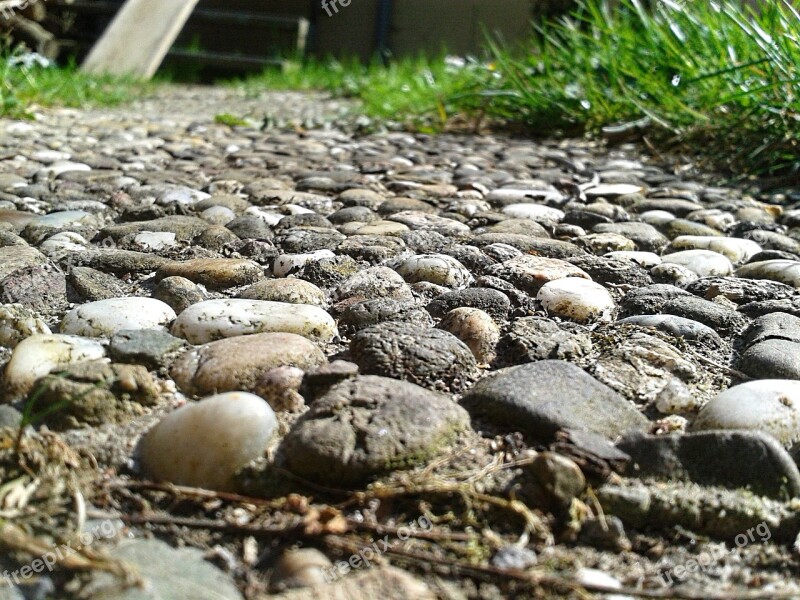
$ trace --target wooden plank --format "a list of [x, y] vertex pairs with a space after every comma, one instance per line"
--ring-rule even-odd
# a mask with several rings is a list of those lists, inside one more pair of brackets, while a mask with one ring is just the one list
[[153, 76], [197, 4], [198, 0], [127, 0], [101, 38], [92, 49], [81, 67], [84, 72], [98, 74], [133, 75], [144, 78], [149, 78]]

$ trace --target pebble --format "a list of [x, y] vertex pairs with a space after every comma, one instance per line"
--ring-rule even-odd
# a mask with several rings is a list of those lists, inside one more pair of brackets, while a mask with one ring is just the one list
[[174, 276], [162, 278], [154, 290], [153, 295], [154, 298], [168, 304], [178, 315], [191, 305], [204, 301], [207, 297], [205, 293], [194, 283], [185, 277]]
[[172, 327], [172, 333], [194, 344], [201, 344], [220, 339], [256, 333], [273, 332], [295, 333], [319, 342], [328, 342], [338, 335], [336, 324], [332, 317], [319, 307], [307, 305], [243, 299], [208, 300], [191, 305], [178, 316]]
[[128, 297], [103, 300], [87, 303], [73, 309], [66, 314], [61, 324], [60, 331], [63, 334], [91, 337], [110, 337], [122, 330], [147, 329], [156, 329], [165, 330], [176, 319], [176, 315], [170, 306], [154, 298]]
[[599, 321], [608, 321], [612, 320], [616, 305], [610, 293], [601, 285], [589, 280], [572, 277], [568, 277], [552, 281], [542, 286], [536, 297], [546, 312], [562, 318], [567, 318], [580, 322]]
[[234, 391], [209, 397], [198, 402], [185, 405], [164, 417], [144, 435], [139, 445], [139, 456], [142, 472], [146, 477], [175, 484], [221, 491], [231, 491], [235, 489], [234, 476], [239, 469], [265, 452], [267, 444], [277, 430], [277, 421], [274, 413], [265, 400], [251, 394]]
[[261, 333], [223, 339], [198, 346], [183, 354], [174, 364], [169, 374], [183, 392], [195, 396], [202, 396], [217, 392], [240, 391], [255, 391], [261, 379], [267, 372], [278, 367], [287, 366], [308, 370], [326, 364], [326, 357], [314, 343], [305, 337], [291, 333]]
[[272, 270], [274, 276], [281, 278], [297, 272], [304, 268], [308, 264], [327, 258], [334, 258], [335, 254], [329, 250], [326, 249], [318, 251], [298, 254], [282, 254], [275, 259]]
[[44, 321], [37, 317], [35, 312], [19, 304], [2, 304], [0, 308], [0, 345], [10, 348], [14, 348], [26, 338], [39, 334], [51, 334], [50, 330]]
[[171, 263], [160, 268], [156, 274], [156, 281], [169, 277], [182, 277], [195, 283], [200, 284], [211, 290], [219, 290], [251, 284], [264, 277], [263, 268], [254, 261], [242, 259], [196, 259], [187, 261]]
[[659, 329], [673, 336], [691, 341], [703, 342], [716, 346], [722, 346], [722, 339], [713, 329], [696, 321], [682, 317], [670, 315], [642, 315], [628, 317], [617, 321], [619, 323]]
[[579, 268], [563, 260], [527, 255], [523, 255], [493, 266], [486, 270], [487, 275], [494, 276], [508, 281], [521, 290], [531, 294], [538, 293], [539, 289], [548, 282], [567, 277], [580, 277], [589, 280], [589, 275]]
[[329, 304], [326, 293], [314, 284], [303, 280], [289, 277], [289, 278], [263, 280], [248, 287], [239, 294], [240, 298], [288, 303], [293, 304], [302, 304], [318, 306], [324, 308]]
[[496, 349], [500, 336], [500, 329], [490, 315], [480, 309], [462, 307], [450, 311], [439, 324], [438, 327], [454, 335], [468, 346], [479, 364], [487, 365], [493, 362], [496, 356]]
[[591, 339], [586, 333], [569, 331], [561, 328], [559, 324], [548, 318], [532, 316], [516, 319], [505, 334], [501, 337], [498, 347], [498, 365], [506, 366], [548, 359], [557, 359], [568, 360], [588, 355], [592, 346]]
[[359, 483], [392, 469], [406, 469], [434, 458], [461, 432], [468, 427], [469, 415], [447, 396], [422, 388], [409, 382], [369, 375], [344, 380], [313, 401], [309, 410], [292, 427], [282, 441], [279, 450], [287, 468], [296, 475], [318, 484], [339, 486]]
[[396, 267], [396, 271], [409, 283], [426, 282], [450, 288], [458, 289], [466, 287], [473, 281], [472, 274], [458, 260], [443, 254], [424, 254], [410, 257], [406, 259]]
[[734, 386], [720, 393], [702, 408], [691, 424], [692, 431], [700, 431], [722, 429], [731, 429], [751, 431], [760, 431], [771, 435], [785, 446], [789, 446], [800, 440], [800, 381], [776, 379], [763, 379]]
[[100, 342], [83, 337], [55, 334], [34, 334], [18, 343], [13, 352], [4, 372], [4, 384], [7, 399], [17, 399], [27, 395], [37, 380], [55, 370], [78, 362], [103, 358], [105, 354], [105, 348]]
[[800, 287], [800, 261], [777, 259], [749, 263], [742, 266], [737, 269], [736, 274], [739, 277], [753, 279], [766, 279], [790, 285], [796, 288]]
[[352, 337], [350, 348], [352, 359], [363, 373], [389, 376], [433, 389], [443, 389], [462, 390], [477, 376], [476, 360], [468, 346], [452, 334], [445, 331], [416, 326], [401, 322], [386, 322], [361, 330]]

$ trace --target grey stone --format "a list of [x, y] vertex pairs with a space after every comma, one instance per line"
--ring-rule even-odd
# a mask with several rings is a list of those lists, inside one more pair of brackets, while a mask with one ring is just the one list
[[183, 277], [174, 276], [162, 279], [156, 287], [153, 293], [153, 298], [160, 300], [168, 305], [178, 314], [190, 306], [203, 301], [206, 299], [206, 294], [193, 282]]
[[662, 313], [675, 315], [696, 321], [705, 324], [724, 336], [739, 333], [748, 325], [748, 319], [736, 311], [717, 303], [693, 296], [682, 296], [668, 301], [662, 308]]
[[686, 286], [685, 291], [709, 300], [722, 296], [740, 305], [768, 300], [782, 300], [792, 297], [796, 292], [795, 288], [783, 283], [766, 280], [744, 279], [732, 277], [705, 277], [693, 282]]
[[633, 241], [636, 245], [638, 250], [658, 253], [667, 245], [669, 240], [653, 226], [647, 223], [635, 222], [624, 222], [620, 223], [598, 224], [593, 227], [592, 231], [600, 233], [617, 233], [622, 235]]
[[12, 272], [0, 281], [0, 297], [4, 303], [9, 304], [17, 303], [36, 311], [44, 313], [57, 312], [67, 307], [67, 284], [65, 274], [53, 265], [46, 264], [24, 267]]
[[164, 330], [121, 330], [111, 338], [109, 346], [109, 354], [118, 361], [145, 365], [151, 368], [156, 368], [165, 366], [171, 362], [177, 352], [186, 346], [186, 341], [173, 336]]
[[434, 324], [428, 313], [422, 308], [407, 301], [401, 301], [388, 298], [380, 298], [373, 300], [366, 300], [350, 305], [343, 311], [339, 321], [340, 329], [344, 331], [357, 332], [363, 329], [389, 321], [400, 321], [420, 327], [430, 327]]
[[513, 321], [507, 333], [501, 336], [497, 351], [498, 357], [497, 362], [498, 366], [508, 366], [548, 359], [557, 359], [566, 360], [588, 355], [592, 346], [590, 336], [577, 330], [573, 332], [562, 328], [553, 320], [543, 317], [523, 317]]
[[602, 284], [630, 285], [639, 288], [653, 284], [652, 279], [648, 271], [633, 261], [614, 258], [590, 255], [585, 255], [567, 258], [566, 260], [589, 274], [593, 281]]
[[740, 371], [756, 379], [800, 379], [800, 343], [779, 339], [769, 339], [765, 341], [753, 344], [743, 352], [738, 362]]
[[409, 381], [428, 388], [458, 391], [467, 386], [477, 375], [476, 361], [470, 349], [460, 340], [449, 332], [398, 322], [388, 322], [359, 331], [352, 339], [350, 349], [353, 360], [364, 374], [378, 374]]
[[619, 394], [595, 379], [578, 367], [563, 361], [548, 360], [500, 370], [482, 379], [463, 396], [462, 404], [474, 418], [481, 418], [508, 431], [519, 431], [537, 440], [551, 441], [559, 429], [569, 428], [590, 430], [612, 439], [631, 429], [642, 430], [647, 427], [647, 419]]
[[687, 340], [701, 342], [716, 346], [722, 346], [722, 339], [714, 330], [703, 324], [693, 320], [673, 315], [642, 315], [628, 317], [618, 321], [617, 323], [656, 328], [676, 337], [681, 337]]
[[750, 325], [743, 333], [741, 337], [742, 341], [742, 345], [746, 348], [755, 344], [769, 340], [782, 340], [800, 343], [800, 318], [791, 314], [780, 312], [775, 312], [760, 317], [753, 321]]
[[186, 547], [174, 549], [158, 539], [138, 539], [124, 542], [109, 552], [109, 557], [134, 566], [142, 580], [142, 585], [131, 585], [117, 575], [95, 570], [90, 581], [80, 594], [80, 598], [99, 600], [175, 600], [179, 598], [191, 598], [195, 600], [241, 600], [242, 596], [228, 575], [204, 559], [204, 552], [194, 548]]
[[701, 484], [731, 488], [747, 488], [758, 494], [770, 497], [787, 499], [800, 496], [800, 473], [797, 466], [783, 447], [770, 435], [759, 432], [729, 431], [710, 431], [660, 436], [634, 435], [624, 438], [617, 447], [631, 456], [627, 474], [633, 477], [688, 481]]
[[661, 312], [663, 306], [669, 301], [675, 298], [682, 297], [687, 297], [691, 294], [684, 290], [668, 284], [655, 284], [629, 291], [622, 299], [619, 304], [622, 314], [627, 315], [657, 314]]
[[293, 473], [314, 482], [339, 486], [360, 483], [371, 477], [393, 469], [409, 468], [434, 457], [462, 431], [468, 427], [468, 414], [447, 396], [427, 390], [411, 383], [375, 376], [359, 376], [339, 383], [313, 402], [310, 409], [295, 423], [282, 442], [279, 451], [286, 466]]

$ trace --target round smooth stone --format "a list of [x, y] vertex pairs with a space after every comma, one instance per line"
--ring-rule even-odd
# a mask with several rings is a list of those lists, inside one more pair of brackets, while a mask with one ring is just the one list
[[496, 348], [500, 338], [500, 329], [489, 314], [477, 308], [459, 307], [449, 312], [441, 322], [438, 327], [454, 335], [468, 346], [479, 364], [490, 364], [496, 356]]
[[185, 309], [177, 319], [172, 328], [172, 334], [183, 338], [193, 344], [203, 344], [211, 341], [255, 333], [276, 332], [294, 333], [316, 341], [328, 342], [339, 334], [334, 320], [328, 313], [318, 307], [308, 305], [244, 299], [217, 299], [197, 303]]
[[77, 211], [63, 211], [51, 213], [37, 218], [32, 222], [33, 225], [38, 226], [61, 227], [76, 224], [86, 224], [93, 225], [97, 224], [97, 217], [85, 211], [75, 210]]
[[770, 434], [783, 444], [789, 446], [800, 439], [800, 381], [776, 379], [767, 379], [748, 382], [732, 387], [720, 393], [703, 407], [691, 425], [692, 430], [740, 429], [761, 431]]
[[305, 304], [323, 307], [327, 305], [327, 296], [319, 287], [307, 281], [291, 278], [269, 279], [260, 281], [242, 291], [239, 296], [246, 299], [271, 301], [295, 304]]
[[299, 270], [308, 264], [314, 262], [327, 258], [335, 258], [335, 254], [329, 250], [325, 249], [313, 252], [298, 254], [284, 254], [277, 257], [274, 262], [273, 269], [273, 275], [278, 278], [283, 278], [291, 273]]
[[548, 313], [564, 318], [568, 318], [580, 322], [587, 322], [597, 320], [610, 321], [616, 306], [614, 301], [609, 292], [602, 285], [584, 278], [568, 277], [549, 282], [540, 289], [537, 295], [537, 299]]
[[61, 324], [60, 333], [93, 337], [110, 337], [122, 330], [154, 329], [163, 330], [177, 317], [174, 311], [169, 305], [153, 298], [137, 297], [128, 297], [124, 298], [115, 298], [88, 303], [75, 308], [66, 314]]
[[708, 250], [685, 250], [674, 253], [665, 255], [662, 258], [663, 263], [677, 264], [686, 268], [698, 275], [699, 277], [724, 276], [731, 274], [733, 271], [733, 266], [730, 260], [721, 254]]
[[105, 348], [100, 342], [82, 337], [53, 334], [36, 334], [25, 339], [17, 345], [5, 370], [4, 381], [6, 392], [6, 399], [16, 399], [27, 395], [36, 381], [54, 370], [79, 362], [101, 359], [105, 356]]
[[670, 245], [672, 249], [679, 250], [687, 250], [694, 249], [709, 250], [721, 254], [729, 259], [733, 263], [740, 263], [745, 262], [758, 253], [762, 251], [761, 246], [754, 241], [738, 238], [707, 236], [697, 236], [685, 235], [674, 238]]
[[750, 279], [766, 279], [783, 283], [796, 287], [800, 287], [800, 261], [781, 259], [774, 259], [746, 264], [739, 268], [736, 273], [739, 277]]
[[524, 203], [506, 205], [502, 210], [503, 214], [519, 219], [529, 219], [537, 222], [550, 223], [559, 223], [564, 219], [565, 213], [561, 210], [538, 204]]
[[276, 416], [266, 401], [254, 395], [242, 392], [230, 392], [209, 397], [199, 402], [186, 405], [166, 416], [142, 438], [138, 449], [143, 473], [150, 478], [178, 484], [222, 491], [233, 491], [235, 473], [251, 461], [260, 457], [277, 428]]
[[630, 184], [618, 183], [620, 184], [599, 184], [586, 190], [585, 193], [588, 198], [611, 197], [642, 193], [645, 189], [641, 186]]
[[652, 252], [636, 251], [613, 251], [603, 255], [606, 257], [617, 259], [632, 261], [644, 268], [649, 269], [662, 263], [662, 260], [660, 256]]
[[263, 268], [257, 263], [251, 260], [226, 258], [201, 258], [185, 261], [168, 263], [159, 269], [156, 276], [157, 280], [175, 276], [182, 277], [203, 285], [210, 289], [219, 290], [251, 284], [264, 277]]
[[316, 345], [307, 338], [292, 333], [263, 333], [224, 339], [193, 348], [178, 359], [171, 370], [171, 376], [181, 390], [188, 394], [198, 395], [239, 390], [254, 391], [261, 377], [273, 368], [289, 366], [306, 370], [326, 364], [326, 357]]
[[473, 280], [472, 276], [467, 268], [454, 258], [443, 254], [423, 254], [410, 257], [402, 262], [395, 270], [409, 283], [427, 282], [454, 289], [466, 288]]

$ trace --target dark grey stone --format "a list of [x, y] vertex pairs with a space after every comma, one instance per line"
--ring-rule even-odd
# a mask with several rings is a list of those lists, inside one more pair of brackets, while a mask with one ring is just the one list
[[165, 331], [155, 330], [122, 330], [113, 336], [110, 341], [109, 350], [111, 356], [121, 362], [142, 364], [152, 368], [162, 367], [170, 363], [176, 352], [186, 346], [185, 340], [173, 336]]
[[507, 317], [511, 304], [509, 297], [500, 291], [488, 288], [468, 288], [462, 290], [450, 291], [440, 296], [429, 303], [426, 308], [431, 315], [437, 318], [442, 318], [453, 309], [462, 307], [477, 308], [486, 312], [495, 319], [502, 321]]
[[722, 296], [740, 305], [758, 301], [787, 299], [796, 293], [795, 288], [786, 284], [768, 280], [744, 279], [733, 277], [704, 277], [689, 284], [684, 290], [707, 300], [712, 300], [718, 296]]
[[590, 336], [586, 333], [569, 331], [560, 327], [558, 323], [548, 318], [532, 316], [516, 319], [511, 325], [508, 332], [501, 337], [498, 345], [496, 365], [501, 366], [509, 366], [549, 359], [572, 359], [587, 355], [590, 351], [592, 346]]
[[567, 428], [591, 430], [612, 439], [631, 429], [642, 430], [647, 427], [647, 419], [638, 412], [631, 403], [607, 386], [597, 381], [580, 368], [564, 361], [547, 360], [530, 364], [504, 369], [485, 377], [464, 395], [462, 404], [474, 418], [483, 419], [508, 431], [519, 431], [537, 440], [551, 442], [558, 430]]
[[582, 256], [571, 257], [565, 260], [582, 269], [589, 274], [593, 281], [602, 284], [630, 285], [638, 288], [653, 284], [652, 279], [648, 271], [633, 261], [587, 254]]
[[374, 326], [383, 322], [398, 321], [422, 327], [430, 327], [434, 324], [429, 314], [422, 308], [410, 302], [397, 300], [389, 298], [381, 298], [377, 299], [361, 301], [349, 306], [343, 311], [339, 321], [340, 329], [345, 332], [357, 332], [368, 327]]
[[120, 280], [114, 276], [88, 267], [75, 267], [70, 270], [67, 279], [68, 283], [71, 288], [68, 292], [73, 292], [77, 297], [74, 301], [88, 302], [121, 297], [128, 295], [127, 286]]
[[800, 318], [791, 314], [780, 312], [775, 312], [757, 318], [743, 333], [741, 337], [742, 341], [742, 346], [746, 348], [755, 344], [769, 340], [782, 340], [800, 343]]
[[593, 227], [592, 231], [598, 233], [618, 233], [633, 241], [639, 250], [659, 253], [668, 243], [668, 238], [658, 231], [656, 228], [649, 224], [640, 222], [621, 222], [623, 223], [599, 224]]
[[291, 472], [313, 482], [339, 486], [359, 483], [373, 476], [395, 469], [410, 468], [433, 457], [462, 431], [468, 428], [469, 418], [465, 411], [445, 395], [430, 391], [408, 382], [374, 376], [359, 376], [342, 381], [314, 401], [309, 410], [292, 427], [283, 440], [279, 449], [279, 458]]
[[682, 296], [668, 301], [662, 308], [661, 312], [693, 320], [707, 325], [722, 335], [728, 335], [738, 333], [747, 326], [749, 320], [745, 316], [720, 304], [694, 296]]
[[620, 308], [623, 315], [631, 315], [654, 314], [661, 312], [663, 306], [669, 301], [678, 297], [686, 297], [690, 296], [689, 292], [668, 284], [656, 284], [632, 290], [625, 295], [620, 302]]
[[381, 375], [409, 381], [431, 389], [449, 389], [455, 391], [461, 390], [477, 377], [477, 366], [473, 354], [463, 342], [453, 335], [445, 331], [398, 322], [388, 322], [362, 330], [353, 337], [350, 347], [352, 358], [363, 373]]
[[800, 496], [800, 473], [795, 463], [779, 442], [769, 435], [759, 432], [733, 431], [710, 431], [694, 433], [659, 436], [650, 436], [639, 434], [627, 436], [617, 446], [632, 457], [627, 470], [629, 476], [667, 480], [680, 480], [730, 488], [747, 488], [760, 495], [784, 499]]

